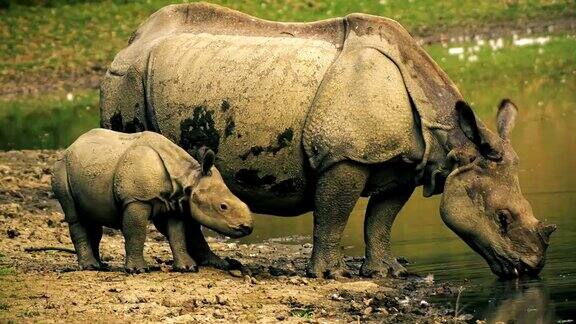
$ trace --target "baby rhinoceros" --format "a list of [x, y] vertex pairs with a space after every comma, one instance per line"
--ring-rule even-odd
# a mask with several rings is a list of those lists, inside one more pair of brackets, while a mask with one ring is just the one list
[[107, 266], [100, 260], [99, 245], [102, 235], [102, 226], [121, 229], [125, 239], [125, 268], [127, 272], [142, 272], [146, 270], [143, 251], [148, 221], [152, 220], [158, 230], [168, 238], [174, 259], [173, 268], [178, 271], [197, 271], [197, 264], [226, 268], [228, 263], [218, 257], [211, 251], [200, 230], [200, 224], [230, 237], [240, 237], [250, 234], [252, 230], [251, 212], [246, 204], [233, 195], [224, 183], [219, 172], [214, 166], [214, 153], [207, 149], [200, 149], [197, 160], [162, 135], [150, 132], [127, 134], [101, 129], [94, 129], [81, 136], [64, 152], [63, 157], [55, 164], [52, 188], [63, 209], [81, 269], [102, 269]]

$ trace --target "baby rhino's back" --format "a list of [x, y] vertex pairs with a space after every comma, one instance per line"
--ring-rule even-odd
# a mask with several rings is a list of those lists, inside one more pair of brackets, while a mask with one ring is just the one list
[[120, 225], [113, 187], [114, 176], [118, 163], [128, 149], [139, 142], [140, 137], [147, 136], [147, 133], [125, 134], [103, 129], [94, 129], [79, 137], [65, 152], [65, 157], [69, 186], [79, 217], [85, 220], [90, 220], [111, 227], [119, 227]]

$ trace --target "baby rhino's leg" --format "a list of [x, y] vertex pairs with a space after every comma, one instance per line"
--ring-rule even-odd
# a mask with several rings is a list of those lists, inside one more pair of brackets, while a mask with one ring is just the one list
[[186, 272], [190, 271], [193, 272], [197, 272], [198, 268], [196, 263], [188, 253], [186, 246], [186, 235], [184, 222], [181, 218], [175, 217], [170, 217], [167, 219], [166, 230], [166, 236], [168, 237], [174, 260], [173, 268], [175, 271]]
[[82, 270], [97, 270], [102, 267], [92, 248], [91, 239], [89, 228], [86, 224], [81, 222], [72, 196], [69, 189], [65, 163], [59, 160], [54, 167], [54, 173], [52, 183], [53, 190], [62, 207], [67, 222], [69, 226], [70, 236], [75, 248], [79, 265]]
[[125, 270], [129, 273], [141, 273], [147, 271], [147, 266], [144, 260], [143, 253], [144, 246], [148, 221], [151, 211], [151, 206], [145, 203], [139, 202], [132, 202], [125, 207], [123, 214], [122, 227], [122, 231], [125, 238], [125, 249], [126, 253], [125, 266]]

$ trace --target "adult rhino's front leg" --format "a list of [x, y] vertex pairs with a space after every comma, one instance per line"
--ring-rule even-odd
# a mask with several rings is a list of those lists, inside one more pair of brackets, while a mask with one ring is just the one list
[[200, 224], [192, 220], [188, 220], [186, 223], [186, 244], [188, 252], [199, 265], [211, 267], [222, 270], [239, 269], [242, 267], [241, 263], [236, 260], [227, 258], [223, 259], [214, 253], [206, 241], [203, 233]]
[[344, 275], [343, 264], [340, 245], [341, 237], [350, 213], [363, 190], [367, 180], [369, 172], [367, 168], [359, 164], [346, 161], [338, 163], [327, 170], [318, 178], [315, 196], [313, 243], [312, 255], [307, 268], [307, 275], [311, 277], [323, 277], [332, 278]]
[[382, 194], [375, 194], [370, 197], [365, 219], [364, 234], [365, 245], [366, 249], [365, 253], [366, 257], [360, 271], [361, 275], [366, 277], [385, 276], [389, 273], [397, 277], [406, 274], [407, 270], [403, 267], [391, 253], [390, 235], [393, 223], [397, 215], [412, 194], [414, 187], [402, 188]]

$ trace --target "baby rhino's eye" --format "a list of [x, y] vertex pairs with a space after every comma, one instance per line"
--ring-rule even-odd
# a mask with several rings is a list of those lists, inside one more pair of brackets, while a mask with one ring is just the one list
[[220, 204], [220, 208], [223, 212], [224, 211], [228, 210], [228, 205], [226, 203], [222, 203]]

